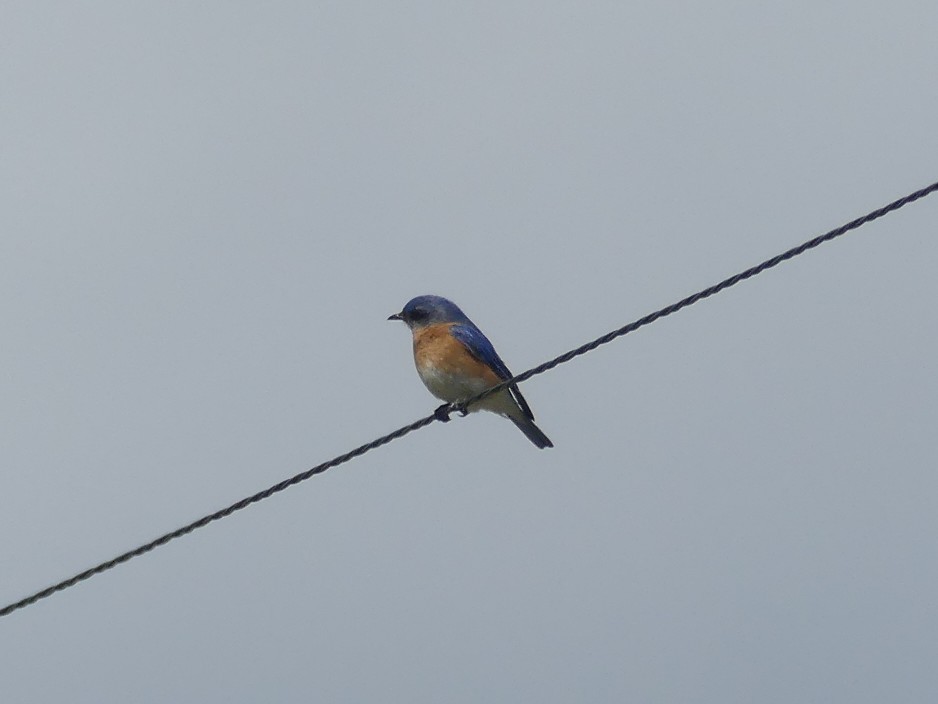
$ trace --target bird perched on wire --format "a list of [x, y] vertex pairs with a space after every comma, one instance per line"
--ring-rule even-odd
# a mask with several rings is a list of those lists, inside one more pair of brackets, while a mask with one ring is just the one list
[[[402, 320], [412, 330], [415, 365], [420, 378], [431, 393], [438, 398], [447, 402], [437, 410], [437, 418], [448, 421], [448, 413], [470, 398], [513, 376], [496, 352], [490, 341], [454, 303], [440, 296], [424, 295], [411, 299], [400, 312], [390, 316], [387, 320]], [[487, 410], [509, 418], [534, 445], [541, 449], [554, 446], [548, 437], [535, 425], [533, 413], [516, 385], [513, 384], [461, 410], [463, 414], [478, 410]]]

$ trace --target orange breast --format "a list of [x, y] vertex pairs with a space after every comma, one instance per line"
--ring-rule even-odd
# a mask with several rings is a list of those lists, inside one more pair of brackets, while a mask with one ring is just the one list
[[430, 368], [440, 374], [480, 378], [484, 380], [487, 386], [494, 385], [500, 381], [497, 375], [487, 366], [472, 356], [462, 343], [452, 337], [449, 331], [452, 324], [436, 324], [414, 332], [413, 340], [415, 361], [418, 370]]

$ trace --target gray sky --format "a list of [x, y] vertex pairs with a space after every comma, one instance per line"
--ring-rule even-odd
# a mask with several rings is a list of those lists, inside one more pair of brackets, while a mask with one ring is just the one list
[[[938, 179], [938, 6], [933, 2], [790, 2], [776, 5], [719, 1], [711, 3], [125, 3], [6, 2], [0, 23], [0, 321], [0, 449], [0, 599], [5, 604], [424, 415], [437, 405], [414, 374], [407, 331], [384, 319], [415, 294], [438, 293], [458, 301], [516, 373]], [[365, 702], [933, 702], [938, 696], [938, 478], [936, 474], [938, 197], [933, 197], [523, 385], [553, 450], [538, 452], [510, 423], [489, 414], [433, 426], [0, 621], [0, 700], [7, 702]]]

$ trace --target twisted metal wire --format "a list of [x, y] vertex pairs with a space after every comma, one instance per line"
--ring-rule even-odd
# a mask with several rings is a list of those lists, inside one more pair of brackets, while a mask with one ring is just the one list
[[822, 244], [834, 239], [930, 194], [938, 189], [936, 182], [824, 234], [814, 238], [670, 305], [660, 309], [528, 370], [485, 391], [459, 404], [452, 404], [432, 414], [307, 470], [179, 528], [169, 532], [145, 544], [117, 556], [0, 609], [0, 618], [99, 574], [271, 496], [327, 470], [340, 465], [435, 422], [448, 420], [448, 412], [460, 410], [512, 384], [517, 384], [543, 373], [627, 334], [744, 281]]

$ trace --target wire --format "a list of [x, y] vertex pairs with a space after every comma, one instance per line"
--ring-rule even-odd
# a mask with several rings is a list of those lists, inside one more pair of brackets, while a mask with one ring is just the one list
[[824, 234], [814, 238], [679, 301], [647, 315], [633, 322], [539, 365], [497, 385], [489, 388], [460, 405], [464, 406], [488, 396], [511, 384], [517, 384], [562, 364], [649, 324], [722, 291], [778, 265], [822, 244], [843, 235], [885, 215], [901, 208], [938, 190], [938, 181]]
[[448, 412], [459, 410], [512, 384], [520, 383], [636, 330], [761, 273], [822, 244], [836, 238], [922, 198], [938, 190], [936, 182], [824, 234], [814, 238], [720, 282], [604, 335], [524, 372], [489, 389], [462, 403], [441, 407], [436, 413], [425, 417], [285, 480], [124, 553], [0, 609], [0, 618], [99, 574], [271, 496], [327, 470], [345, 463], [437, 421], [448, 421]]

